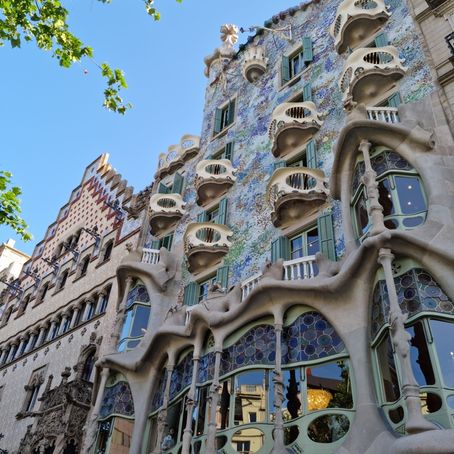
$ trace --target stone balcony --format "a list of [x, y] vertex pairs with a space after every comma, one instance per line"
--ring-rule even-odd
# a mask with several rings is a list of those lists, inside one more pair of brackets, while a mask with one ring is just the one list
[[368, 38], [373, 36], [382, 26], [388, 19], [390, 15], [385, 4], [384, 0], [343, 0], [338, 8], [335, 21], [330, 28], [330, 32], [334, 39], [336, 49], [340, 53], [345, 52], [348, 48], [353, 49], [362, 43]]
[[265, 49], [261, 46], [249, 46], [244, 53], [244, 60], [242, 72], [245, 79], [251, 83], [255, 83], [265, 72], [267, 68], [268, 60], [265, 53]]
[[154, 249], [143, 248], [142, 257], [142, 263], [150, 264], [151, 265], [155, 265], [159, 263], [160, 259], [160, 250]]
[[398, 115], [398, 109], [393, 107], [367, 107], [367, 111], [368, 119], [376, 121], [380, 121], [388, 123], [400, 123], [399, 113]]
[[185, 212], [185, 205], [180, 194], [154, 194], [150, 199], [150, 218], [149, 218], [151, 233], [156, 236], [160, 236], [161, 234], [175, 226], [184, 214]]
[[167, 153], [161, 153], [159, 157], [158, 169], [155, 175], [155, 179], [161, 179], [167, 175], [171, 174], [183, 166], [185, 162], [191, 159], [197, 155], [200, 149], [200, 137], [193, 135], [187, 134], [182, 136], [179, 144], [169, 146]]
[[190, 223], [187, 228], [184, 237], [184, 244], [185, 252], [188, 262], [188, 268], [191, 273], [197, 273], [219, 264], [225, 255], [227, 254], [232, 243], [229, 239], [233, 233], [227, 226], [218, 224], [208, 223]]
[[273, 112], [271, 124], [269, 130], [269, 136], [272, 142], [272, 151], [274, 156], [283, 158], [301, 151], [306, 144], [320, 128], [323, 123], [314, 103], [310, 101], [305, 102], [289, 103], [284, 103], [278, 106]]
[[204, 206], [224, 195], [236, 180], [235, 174], [237, 170], [233, 168], [231, 161], [227, 159], [221, 159], [219, 160], [203, 160], [198, 163], [196, 169], [196, 178], [195, 185], [197, 193], [197, 202], [199, 206]]
[[363, 103], [366, 105], [374, 105], [390, 91], [404, 75], [406, 70], [403, 65], [403, 60], [399, 58], [398, 51], [393, 45], [380, 48], [361, 48], [353, 52], [347, 59], [344, 70], [340, 79], [339, 85], [343, 95], [344, 104], [348, 106], [353, 103]]
[[284, 168], [278, 168], [273, 174], [267, 188], [268, 198], [273, 208], [271, 215], [273, 224], [277, 227], [284, 228], [312, 213], [325, 203], [328, 195], [327, 180], [322, 170], [302, 167], [288, 167]]

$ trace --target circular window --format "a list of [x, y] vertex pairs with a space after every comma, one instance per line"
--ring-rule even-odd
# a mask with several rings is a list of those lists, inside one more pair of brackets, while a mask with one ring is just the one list
[[402, 421], [404, 417], [404, 412], [403, 408], [399, 406], [400, 407], [394, 408], [396, 409], [389, 410], [388, 414], [391, 421], [396, 424]]
[[420, 394], [421, 404], [421, 410], [423, 414], [433, 413], [441, 409], [442, 405], [442, 400], [438, 394], [421, 392]]
[[349, 429], [350, 422], [345, 415], [333, 414], [327, 414], [319, 417], [313, 420], [308, 427], [308, 435], [311, 440], [318, 443], [331, 443], [336, 441], [345, 436]]
[[289, 445], [296, 441], [299, 435], [299, 430], [298, 426], [294, 425], [295, 426], [285, 427], [284, 430], [284, 442], [287, 447]]

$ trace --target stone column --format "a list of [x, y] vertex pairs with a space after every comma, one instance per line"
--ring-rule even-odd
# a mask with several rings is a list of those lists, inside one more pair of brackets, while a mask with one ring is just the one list
[[18, 342], [16, 341], [12, 341], [10, 345], [11, 345], [10, 350], [8, 355], [7, 360], [6, 362], [10, 362], [12, 359], [12, 355], [15, 354], [15, 348], [18, 344]]
[[191, 443], [192, 439], [192, 417], [195, 405], [196, 391], [196, 386], [198, 375], [200, 359], [199, 354], [194, 354], [193, 359], [193, 371], [191, 384], [186, 400], [186, 404], [187, 418], [185, 427], [183, 435], [182, 446], [182, 454], [190, 454]]
[[126, 306], [127, 299], [132, 282], [132, 277], [128, 276], [126, 279], [126, 284], [124, 293], [123, 298], [119, 305], [117, 310], [117, 314], [115, 322], [115, 329], [111, 336], [113, 339], [115, 348], [117, 347], [119, 340], [124, 321]]
[[70, 329], [74, 328], [76, 325], [76, 321], [81, 308], [80, 305], [78, 305], [74, 307], [74, 310], [73, 315], [71, 320]]
[[174, 364], [168, 364], [166, 368], [167, 374], [162, 409], [159, 411], [157, 421], [157, 436], [155, 446], [151, 454], [161, 454], [162, 452], [161, 445], [164, 437], [164, 433], [167, 426], [167, 409], [169, 401], [170, 395], [170, 388], [172, 375], [174, 368]]
[[372, 227], [369, 233], [371, 237], [381, 233], [385, 230], [383, 218], [383, 208], [379, 202], [378, 184], [376, 180], [377, 175], [371, 166], [370, 155], [370, 149], [372, 145], [369, 141], [364, 139], [360, 142], [359, 151], [363, 154], [365, 166], [365, 171], [362, 179], [365, 185], [367, 192], [367, 198], [369, 202], [368, 213], [372, 223]]
[[58, 335], [64, 334], [65, 324], [69, 317], [69, 313], [65, 312], [62, 316], [61, 324], [60, 325]]
[[48, 335], [46, 340], [49, 341], [52, 339], [52, 335], [55, 327], [58, 321], [58, 318], [53, 318], [51, 321], [51, 323]]
[[45, 337], [44, 339], [45, 332], [48, 326], [49, 325], [42, 325], [39, 332], [39, 336], [36, 345], [37, 347], [41, 345], [45, 342]]
[[96, 441], [97, 429], [97, 421], [99, 414], [101, 406], [106, 383], [109, 377], [110, 373], [110, 368], [103, 368], [100, 373], [100, 382], [96, 399], [91, 414], [84, 427], [85, 436], [81, 452], [92, 452], [93, 445]]
[[275, 368], [273, 372], [274, 394], [275, 419], [274, 426], [274, 445], [272, 453], [275, 454], [279, 454], [285, 452], [284, 431], [284, 424], [282, 412], [282, 407], [284, 399], [284, 383], [282, 371], [282, 350], [281, 346], [283, 325], [280, 321], [275, 323], [276, 350], [275, 355]]
[[421, 411], [421, 404], [419, 392], [420, 388], [414, 376], [411, 364], [409, 342], [411, 338], [410, 334], [406, 331], [404, 326], [409, 314], [403, 314], [399, 305], [398, 298], [392, 271], [392, 263], [394, 256], [389, 248], [380, 248], [378, 261], [382, 266], [384, 271], [390, 306], [389, 322], [391, 329], [391, 338], [401, 367], [402, 383], [402, 391], [406, 404], [408, 416], [406, 423], [406, 431], [411, 434], [437, 429], [436, 427], [422, 416]]
[[17, 350], [17, 354], [16, 357], [20, 357], [23, 353], [22, 351], [24, 347], [24, 346], [28, 341], [28, 339], [26, 335], [24, 335], [20, 337], [20, 341], [19, 346]]
[[0, 357], [0, 365], [4, 364], [5, 361], [8, 353], [8, 351], [6, 347], [3, 349], [2, 349]]
[[29, 340], [25, 350], [25, 353], [27, 353], [31, 351], [32, 350], [32, 346], [35, 339], [38, 334], [39, 333], [35, 330], [32, 330], [30, 334]]
[[216, 445], [215, 441], [217, 425], [216, 422], [216, 414], [221, 388], [219, 380], [220, 370], [220, 366], [222, 351], [222, 345], [215, 345], [215, 364], [213, 381], [209, 391], [209, 396], [208, 400], [209, 404], [209, 413], [208, 429], [206, 447], [206, 454], [216, 454]]

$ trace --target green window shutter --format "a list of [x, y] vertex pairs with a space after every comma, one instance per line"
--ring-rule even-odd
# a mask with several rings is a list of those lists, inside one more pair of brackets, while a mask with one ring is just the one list
[[206, 211], [202, 211], [204, 212], [199, 213], [197, 217], [197, 222], [201, 223], [206, 222], [207, 222], [208, 218]]
[[336, 261], [336, 255], [334, 235], [333, 221], [332, 214], [328, 213], [319, 216], [317, 220], [318, 232], [320, 244], [320, 249], [322, 253], [332, 261]]
[[229, 125], [233, 123], [235, 118], [235, 100], [231, 100], [233, 101], [230, 101], [228, 109], [228, 123]]
[[303, 97], [304, 101], [312, 101], [312, 90], [311, 83], [308, 83], [304, 85], [303, 90]]
[[281, 71], [282, 79], [282, 84], [284, 84], [290, 81], [290, 62], [289, 57], [283, 56], [285, 57], [282, 57]]
[[223, 266], [219, 268], [218, 269], [216, 275], [216, 282], [220, 284], [222, 289], [227, 289], [228, 287], [229, 270], [229, 266]]
[[312, 39], [309, 37], [304, 37], [303, 40], [303, 60], [305, 63], [309, 63], [313, 61], [313, 54]]
[[397, 108], [402, 102], [402, 100], [399, 92], [396, 92], [388, 98], [388, 103], [389, 107], [392, 107]]
[[163, 183], [159, 183], [158, 189], [158, 193], [162, 194], [166, 194], [170, 193], [171, 190], [165, 185]]
[[271, 249], [271, 260], [274, 264], [277, 260], [282, 259], [287, 260], [290, 255], [290, 243], [288, 237], [282, 236], [272, 242]]
[[161, 242], [163, 247], [170, 251], [173, 243], [173, 233], [171, 233], [163, 238]]
[[184, 178], [181, 174], [177, 172], [174, 177], [174, 180], [171, 192], [175, 194], [180, 194], [182, 193]]
[[230, 142], [226, 144], [225, 149], [223, 155], [224, 155], [224, 159], [227, 159], [231, 161], [233, 160], [233, 156], [234, 144], [233, 142]]
[[219, 213], [217, 217], [217, 224], [221, 224], [225, 225], [227, 220], [227, 200], [226, 198], [222, 198], [219, 204]]
[[198, 299], [200, 288], [199, 284], [195, 282], [192, 282], [187, 285], [186, 285], [184, 289], [184, 293], [183, 304], [187, 306], [192, 306], [198, 303]]
[[218, 108], [219, 109], [216, 109], [215, 114], [214, 133], [216, 134], [220, 132], [222, 128], [222, 110]]
[[284, 160], [279, 160], [281, 161], [274, 162], [273, 165], [273, 172], [277, 169], [286, 167], [286, 161]]
[[159, 240], [156, 240], [152, 241], [151, 245], [151, 249], [158, 250], [161, 248], [161, 241]]
[[317, 156], [316, 144], [314, 140], [313, 139], [308, 142], [308, 143], [306, 147], [306, 155], [307, 167], [310, 168], [316, 168], [318, 167]]
[[374, 41], [377, 48], [382, 47], [388, 46], [389, 42], [388, 38], [386, 34], [387, 33], [382, 33], [378, 35], [377, 35]]

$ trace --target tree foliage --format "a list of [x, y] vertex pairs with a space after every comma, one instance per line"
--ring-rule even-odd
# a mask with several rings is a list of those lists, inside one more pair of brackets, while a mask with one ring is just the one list
[[[130, 103], [125, 103], [120, 95], [120, 90], [128, 87], [122, 69], [112, 69], [108, 63], [97, 64], [94, 58], [93, 49], [85, 44], [69, 30], [68, 19], [68, 11], [64, 6], [62, 0], [0, 0], [0, 47], [7, 41], [14, 48], [19, 48], [24, 41], [35, 42], [38, 48], [52, 52], [52, 56], [56, 58], [61, 66], [67, 68], [84, 58], [90, 58], [100, 70], [101, 74], [106, 80], [107, 86], [104, 92], [104, 107], [111, 111], [123, 114], [132, 107]], [[154, 6], [154, 0], [143, 0], [145, 4], [145, 11], [155, 20], [160, 20], [160, 14]], [[111, 0], [97, 0], [103, 3], [111, 3]], [[176, 0], [179, 4], [183, 0]]]
[[26, 223], [21, 217], [20, 199], [21, 189], [16, 186], [11, 186], [11, 181], [12, 173], [5, 171], [0, 171], [0, 225], [6, 225], [11, 227], [17, 234], [21, 236], [24, 241], [28, 241], [32, 239], [31, 234], [27, 230], [28, 227]]

